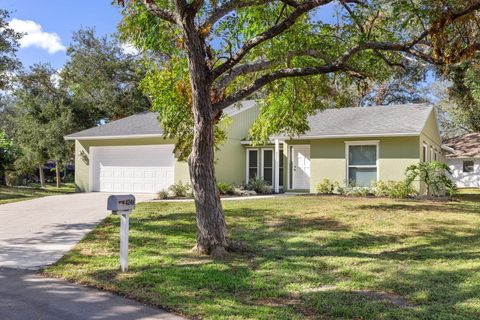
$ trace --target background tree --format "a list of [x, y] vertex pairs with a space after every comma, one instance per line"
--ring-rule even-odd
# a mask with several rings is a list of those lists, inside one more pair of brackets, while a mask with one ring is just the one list
[[18, 41], [21, 37], [21, 34], [16, 32], [10, 28], [7, 21], [10, 17], [9, 12], [3, 9], [0, 9], [0, 90], [4, 90], [10, 85], [11, 81], [12, 72], [18, 69], [20, 64], [16, 56], [16, 54], [18, 47]]
[[139, 84], [145, 74], [141, 56], [134, 53], [127, 53], [116, 37], [96, 37], [94, 29], [81, 29], [73, 34], [73, 40], [67, 51], [70, 60], [65, 65], [61, 73], [61, 81], [64, 86], [68, 87], [76, 106], [76, 111], [73, 116], [80, 129], [85, 129], [96, 125], [103, 121], [116, 120], [149, 109], [150, 103], [139, 88]]
[[[422, 60], [432, 64], [452, 64], [468, 58], [480, 48], [477, 18], [480, 1], [428, 0], [373, 1], [351, 0], [332, 1], [323, 0], [117, 0], [123, 7], [124, 18], [121, 27], [124, 37], [143, 49], [152, 51], [166, 58], [156, 66], [159, 72], [171, 71], [191, 108], [191, 113], [185, 112], [181, 114], [192, 117], [193, 131], [192, 149], [188, 160], [195, 199], [198, 232], [196, 249], [201, 252], [222, 256], [229, 247], [226, 224], [216, 185], [214, 170], [214, 128], [225, 108], [253, 95], [263, 100], [259, 116], [252, 130], [253, 137], [259, 141], [266, 141], [270, 135], [279, 133], [296, 134], [308, 129], [307, 116], [327, 107], [338, 107], [349, 101], [348, 93], [343, 90], [365, 79], [387, 80], [395, 65], [406, 59]], [[331, 23], [319, 19], [319, 13], [333, 3], [339, 6], [338, 19]], [[190, 85], [183, 89], [187, 77]], [[156, 106], [159, 110], [169, 106]], [[175, 131], [167, 126], [166, 131]]]
[[14, 169], [14, 164], [17, 157], [17, 149], [14, 143], [8, 136], [5, 131], [1, 130], [0, 133], [0, 183], [4, 183], [8, 185], [10, 180], [7, 177], [7, 172]]
[[15, 92], [17, 111], [15, 136], [21, 152], [17, 162], [18, 167], [28, 172], [34, 167], [38, 167], [41, 186], [45, 188], [45, 182], [43, 168], [46, 160], [54, 160], [56, 164], [56, 178], [57, 186], [60, 187], [60, 175], [61, 165], [71, 158], [72, 150], [72, 145], [65, 142], [63, 137], [74, 130], [76, 126], [73, 115], [74, 109], [66, 89], [57, 82], [57, 72], [48, 65], [34, 65], [30, 70], [19, 75], [18, 86]]

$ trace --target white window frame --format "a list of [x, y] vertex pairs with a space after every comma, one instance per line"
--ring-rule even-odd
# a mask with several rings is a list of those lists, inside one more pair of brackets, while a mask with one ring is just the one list
[[434, 159], [434, 150], [433, 146], [430, 146], [430, 162], [436, 161]]
[[376, 162], [375, 166], [371, 165], [356, 165], [351, 167], [360, 168], [376, 168], [377, 172], [376, 173], [376, 181], [380, 181], [380, 172], [379, 149], [379, 145], [380, 141], [378, 140], [368, 140], [366, 141], [345, 141], [345, 150], [346, 172], [346, 185], [347, 187], [350, 181], [349, 172], [350, 165], [349, 162], [349, 147], [352, 146], [367, 146], [372, 145], [376, 146]]
[[249, 167], [250, 161], [250, 152], [255, 151], [257, 152], [257, 172], [258, 176], [254, 178], [259, 178], [260, 172], [260, 162], [261, 150], [257, 148], [248, 148], [246, 154], [246, 178], [245, 183], [247, 183], [250, 181], [251, 177], [249, 177], [250, 165]]
[[275, 183], [275, 178], [274, 174], [275, 166], [275, 155], [274, 148], [262, 148], [258, 150], [261, 150], [260, 173], [260, 178], [264, 180], [265, 180], [264, 171], [264, 158], [265, 160], [264, 152], [267, 151], [272, 151], [272, 168], [271, 166], [272, 172], [272, 176], [271, 181], [272, 179], [272, 184], [268, 186], [273, 186]]
[[427, 162], [428, 160], [428, 146], [426, 142], [423, 142], [422, 153], [422, 162]]

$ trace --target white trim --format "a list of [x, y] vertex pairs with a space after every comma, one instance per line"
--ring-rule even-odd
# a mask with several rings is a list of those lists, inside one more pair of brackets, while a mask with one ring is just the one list
[[89, 192], [93, 192], [93, 181], [94, 177], [93, 170], [94, 162], [93, 160], [95, 159], [94, 156], [95, 151], [97, 147], [90, 147], [89, 150], [89, 166], [88, 164], [89, 170], [89, 185], [88, 190]]
[[423, 143], [422, 150], [422, 162], [427, 162], [428, 160], [428, 144], [424, 141], [421, 142]]
[[272, 148], [261, 148], [260, 151], [261, 155], [260, 162], [260, 178], [266, 181], [264, 174], [264, 158], [265, 160], [264, 152], [267, 151], [272, 151], [272, 168], [271, 166], [272, 171], [272, 175], [271, 180], [272, 178], [272, 185], [270, 186], [274, 186], [275, 182], [274, 177], [274, 167], [275, 163], [274, 156], [274, 149]]
[[379, 151], [379, 147], [380, 141], [378, 140], [368, 140], [366, 141], [345, 141], [345, 156], [346, 166], [345, 170], [346, 176], [345, 174], [346, 180], [346, 186], [348, 186], [350, 180], [349, 177], [349, 170], [350, 166], [349, 161], [349, 148], [350, 146], [354, 146], [363, 145], [363, 146], [370, 145], [375, 145], [376, 147], [376, 164], [374, 165], [356, 165], [353, 167], [362, 168], [376, 168], [376, 180], [379, 181], [380, 179], [380, 170]]
[[249, 173], [250, 165], [249, 167], [250, 157], [250, 152], [255, 151], [257, 152], [257, 177], [255, 178], [259, 178], [260, 170], [260, 158], [261, 152], [259, 148], [250, 148], [246, 150], [247, 159], [246, 166], [246, 179], [245, 183], [249, 184], [248, 183], [251, 178], [250, 176], [249, 178]]
[[389, 133], [383, 134], [379, 133], [373, 134], [350, 134], [330, 135], [308, 136], [289, 137], [281, 136], [274, 136], [270, 138], [274, 138], [289, 140], [321, 139], [338, 138], [359, 138], [372, 137], [376, 138], [387, 137], [413, 137], [420, 136], [421, 132], [416, 133]]
[[161, 134], [142, 134], [138, 135], [127, 135], [107, 136], [97, 136], [77, 137], [73, 137], [65, 136], [64, 139], [67, 140], [99, 140], [120, 139], [129, 139], [142, 138], [161, 137], [165, 137]]
[[441, 149], [442, 149], [451, 153], [454, 153], [455, 151], [453, 148], [449, 147], [446, 145], [441, 145]]
[[[252, 141], [248, 140], [250, 141], [241, 141], [240, 144], [245, 145], [252, 145]], [[271, 141], [268, 141], [267, 144], [263, 144], [259, 146], [263, 146], [268, 145], [272, 145], [275, 143]], [[253, 145], [252, 147], [254, 147]]]
[[279, 193], [280, 189], [279, 183], [280, 179], [280, 159], [281, 155], [283, 158], [283, 155], [284, 154], [280, 155], [280, 147], [279, 140], [275, 138], [274, 165], [274, 191], [275, 193]]

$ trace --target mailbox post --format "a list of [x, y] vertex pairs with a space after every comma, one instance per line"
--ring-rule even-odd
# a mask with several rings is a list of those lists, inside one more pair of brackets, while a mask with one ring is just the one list
[[135, 207], [136, 202], [134, 195], [112, 195], [108, 197], [107, 205], [107, 209], [113, 212], [111, 214], [119, 214], [121, 222], [120, 227], [120, 261], [121, 271], [124, 272], [128, 271], [128, 254], [129, 220], [129, 216], [132, 211]]

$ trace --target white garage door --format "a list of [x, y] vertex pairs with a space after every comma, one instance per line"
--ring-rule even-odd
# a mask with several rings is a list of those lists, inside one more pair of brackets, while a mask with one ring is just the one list
[[148, 146], [131, 146], [109, 147], [91, 147], [90, 152], [90, 170], [91, 191], [114, 192], [156, 193], [162, 190], [167, 190], [169, 186], [174, 183], [174, 164], [173, 145], [150, 145]]

